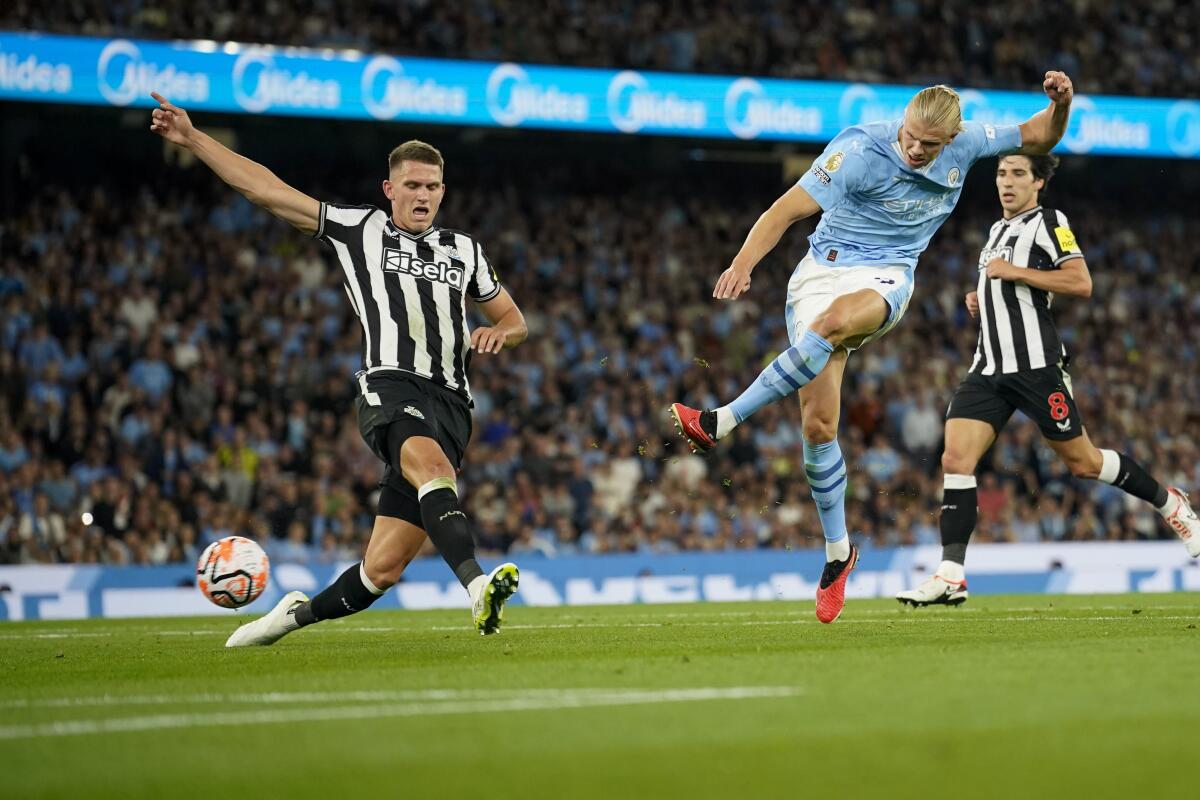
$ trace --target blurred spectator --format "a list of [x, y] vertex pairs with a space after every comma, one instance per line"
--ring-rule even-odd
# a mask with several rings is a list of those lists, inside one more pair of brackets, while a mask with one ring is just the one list
[[134, 387], [141, 390], [152, 404], [156, 404], [170, 389], [173, 382], [172, 371], [163, 357], [162, 343], [157, 339], [151, 339], [147, 344], [144, 355], [132, 363], [129, 370], [129, 378]]
[[39, 562], [54, 561], [53, 553], [66, 542], [66, 527], [62, 515], [52, 510], [47, 496], [40, 492], [35, 495], [33, 510], [21, 515], [17, 523], [15, 534], [21, 549], [20, 562]]
[[922, 391], [917, 402], [909, 406], [901, 420], [901, 439], [905, 450], [913, 456], [927, 458], [934, 454], [941, 442], [944, 424], [944, 415], [934, 405], [930, 392]]

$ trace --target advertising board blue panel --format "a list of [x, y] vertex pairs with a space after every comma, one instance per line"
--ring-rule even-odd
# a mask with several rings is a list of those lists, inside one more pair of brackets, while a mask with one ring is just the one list
[[[190, 110], [422, 123], [776, 141], [826, 142], [847, 125], [897, 117], [918, 87], [575, 68], [509, 63], [446, 60], [210, 42], [161, 42], [0, 32], [0, 99], [148, 108], [152, 89]], [[1200, 102], [1184, 99], [1096, 96], [1078, 96], [1060, 152], [1179, 158], [1200, 157]], [[1041, 93], [962, 89], [965, 117], [989, 123], [1020, 122], [1047, 105]]]

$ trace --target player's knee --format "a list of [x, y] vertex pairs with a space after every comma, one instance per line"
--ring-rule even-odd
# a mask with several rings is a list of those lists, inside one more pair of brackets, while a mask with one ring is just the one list
[[810, 413], [806, 408], [802, 426], [804, 439], [811, 443], [821, 443], [833, 441], [837, 434], [837, 418], [823, 418], [816, 414]]
[[1064, 458], [1066, 465], [1073, 476], [1083, 479], [1095, 480], [1099, 477], [1103, 463], [1101, 454], [1097, 450], [1092, 453], [1080, 456]]
[[849, 331], [850, 319], [848, 314], [840, 310], [831, 308], [821, 313], [809, 328], [815, 333], [823, 338], [831, 344], [836, 345], [843, 341], [851, 332]]
[[415, 552], [388, 552], [386, 553], [369, 553], [364, 560], [364, 571], [375, 588], [381, 591], [387, 590], [398, 582], [404, 571], [415, 555]]
[[364, 559], [364, 570], [368, 578], [377, 590], [385, 590], [397, 583], [408, 561], [401, 563], [393, 558], [382, 558], [375, 556]]
[[455, 472], [447, 457], [436, 443], [428, 439], [420, 443], [414, 439], [409, 439], [401, 449], [401, 471], [404, 477], [409, 483], [418, 488], [426, 483], [437, 478], [455, 478]]
[[969, 475], [973, 474], [976, 466], [974, 461], [958, 450], [948, 447], [943, 453], [941, 461], [944, 475]]
[[448, 461], [444, 459], [439, 460], [433, 459], [413, 465], [406, 465], [402, 472], [403, 476], [410, 484], [418, 489], [431, 481], [441, 478], [446, 478], [452, 481], [456, 479], [455, 471]]

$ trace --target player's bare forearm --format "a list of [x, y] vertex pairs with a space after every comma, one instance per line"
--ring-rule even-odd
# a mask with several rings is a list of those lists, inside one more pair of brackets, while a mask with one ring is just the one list
[[1022, 125], [1023, 144], [1020, 151], [1025, 154], [1036, 155], [1049, 153], [1061, 140], [1065, 133], [1069, 117], [1070, 105], [1050, 103], [1047, 108], [1037, 113]]
[[269, 169], [234, 152], [199, 129], [193, 129], [186, 142], [185, 146], [190, 150], [227, 184], [257, 204], [269, 185], [279, 180]]
[[1020, 125], [1022, 144], [1019, 152], [1030, 155], [1046, 154], [1052, 151], [1065, 134], [1069, 118], [1071, 102], [1073, 98], [1073, 86], [1068, 76], [1060, 72], [1047, 72], [1045, 78], [1043, 88], [1050, 100], [1049, 105]]
[[731, 262], [732, 268], [744, 270], [748, 275], [757, 265], [777, 244], [791, 224], [784, 215], [778, 212], [774, 205], [760, 216], [750, 230], [739, 251]]
[[494, 353], [517, 346], [526, 340], [528, 336], [527, 323], [521, 311], [506, 289], [502, 288], [497, 296], [490, 300], [480, 303], [480, 309], [489, 322], [489, 326], [477, 328], [472, 332], [472, 349], [485, 353]]
[[1021, 282], [1031, 287], [1059, 294], [1089, 298], [1092, 291], [1092, 282], [1089, 271], [1083, 258], [1079, 257], [1064, 262], [1057, 270], [1042, 270], [1019, 268], [1008, 262], [998, 259], [994, 260], [987, 265], [987, 274], [991, 278]]
[[751, 273], [764, 256], [776, 246], [786, 230], [797, 221], [819, 212], [821, 207], [798, 183], [773, 203], [771, 207], [758, 218], [731, 264], [719, 278], [712, 294], [716, 299], [735, 299], [749, 289]]
[[504, 349], [513, 348], [525, 341], [529, 335], [526, 320], [518, 307], [514, 304], [512, 308], [491, 326], [503, 332], [505, 336], [504, 343]]
[[776, 246], [784, 234], [794, 223], [818, 212], [821, 208], [804, 189], [797, 185], [779, 198], [761, 215], [752, 227], [732, 264], [733, 268], [743, 269], [748, 273]]
[[1082, 259], [1076, 259], [1070, 262], [1066, 262], [1060, 270], [1023, 270], [1026, 274], [1021, 276], [1020, 280], [1031, 287], [1059, 294], [1087, 298], [1091, 296], [1092, 288], [1092, 282], [1086, 268], [1081, 269], [1073, 266], [1068, 269], [1068, 265], [1082, 264]]
[[318, 201], [300, 192], [287, 184], [266, 167], [229, 149], [199, 129], [193, 129], [184, 144], [219, 177], [249, 200], [305, 233], [312, 234], [317, 231], [320, 206]]

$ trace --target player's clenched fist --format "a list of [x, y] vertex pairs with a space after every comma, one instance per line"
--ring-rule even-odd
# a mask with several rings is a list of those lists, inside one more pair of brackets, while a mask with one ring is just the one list
[[751, 283], [751, 278], [748, 271], [731, 266], [722, 273], [714, 289], [713, 297], [717, 299], [734, 299], [747, 291]]
[[977, 318], [979, 314], [979, 301], [977, 292], [973, 291], [967, 294], [965, 300], [966, 307], [969, 313], [972, 318]]
[[164, 96], [152, 91], [151, 96], [161, 105], [152, 111], [151, 131], [157, 133], [173, 143], [184, 146], [193, 132], [194, 128], [186, 111], [172, 104]]
[[1048, 71], [1045, 75], [1043, 87], [1047, 96], [1052, 102], [1069, 104], [1073, 97], [1073, 85], [1070, 78], [1062, 71]]

